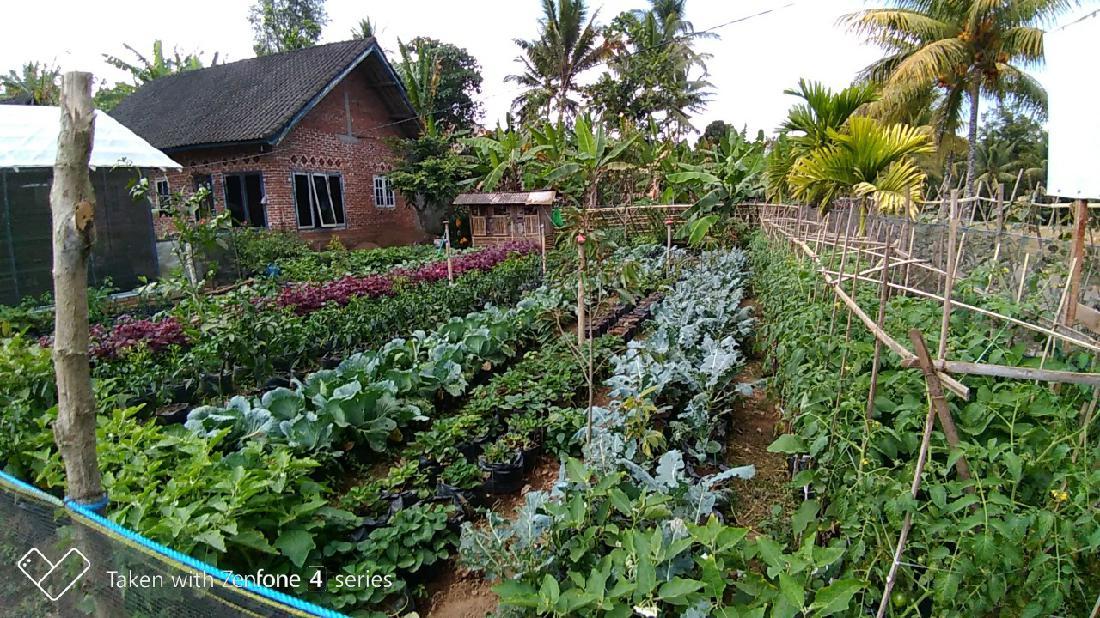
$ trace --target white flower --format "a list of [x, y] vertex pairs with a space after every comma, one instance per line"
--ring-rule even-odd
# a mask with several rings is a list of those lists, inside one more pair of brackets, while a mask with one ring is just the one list
[[655, 605], [643, 607], [636, 605], [633, 608], [637, 614], [646, 618], [657, 618], [658, 614], [658, 610]]

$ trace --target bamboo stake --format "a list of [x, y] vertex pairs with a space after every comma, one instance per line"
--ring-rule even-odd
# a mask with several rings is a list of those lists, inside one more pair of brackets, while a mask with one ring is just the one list
[[[849, 212], [844, 231], [844, 239], [841, 252], [841, 258], [839, 271], [842, 275], [846, 269], [848, 253], [848, 230], [850, 226], [853, 210], [849, 208]], [[838, 302], [834, 292], [830, 318], [829, 337], [831, 338], [834, 331]], [[840, 233], [838, 224], [838, 234]]]
[[60, 107], [60, 129], [50, 199], [53, 234], [53, 282], [56, 313], [54, 342], [52, 349], [58, 396], [58, 415], [53, 427], [54, 437], [64, 464], [67, 496], [77, 503], [102, 513], [107, 504], [96, 454], [96, 408], [90, 373], [87, 282], [89, 257], [94, 239], [95, 196], [89, 173], [89, 162], [94, 140], [94, 110], [91, 96], [92, 74], [83, 72], [69, 72], [62, 77]]
[[1021, 302], [1023, 292], [1026, 280], [1028, 264], [1030, 257], [1029, 251], [1025, 256], [1024, 262], [1021, 269], [1020, 280], [1015, 299], [1016, 304]]
[[449, 220], [444, 223], [445, 227], [444, 242], [444, 248], [446, 256], [447, 268], [447, 273], [449, 285], [454, 286], [454, 281], [453, 268], [451, 246], [450, 227]]
[[950, 219], [948, 246], [945, 257], [949, 262], [946, 266], [947, 273], [945, 278], [943, 298], [943, 307], [940, 336], [937, 357], [940, 361], [945, 359], [951, 307], [951, 297], [954, 280], [955, 263], [954, 254], [957, 232], [958, 202], [958, 190], [952, 192], [949, 215]]
[[[915, 239], [915, 228], [910, 223], [909, 240], [907, 252], [907, 257], [912, 258]], [[904, 284], [907, 288], [909, 285], [910, 269], [908, 263], [904, 270]]]
[[[933, 364], [937, 370], [945, 373], [977, 375], [1024, 380], [1038, 380], [1050, 382], [1074, 384], [1100, 387], [1100, 373], [1085, 373], [999, 365], [993, 364], [956, 361], [937, 361]], [[916, 359], [902, 361], [901, 366], [905, 368], [910, 368], [920, 366]]]
[[[889, 287], [888, 282], [891, 252], [891, 245], [887, 243], [881, 274], [879, 304], [876, 323], [879, 329], [883, 329], [887, 303], [889, 296]], [[874, 400], [877, 394], [877, 384], [881, 355], [882, 341], [876, 337], [875, 341], [867, 404], [865, 411], [865, 417], [868, 421], [873, 417], [874, 407]]]
[[[1071, 278], [1067, 276], [1059, 302], [1056, 315], [1062, 315], [1071, 285]], [[1039, 368], [1043, 368], [1053, 345], [1053, 335], [1048, 337], [1044, 347]], [[1071, 259], [1070, 269], [1071, 273], [1076, 267], [1077, 263], [1077, 257]]]
[[[930, 400], [911, 488], [911, 495], [915, 500], [919, 493], [922, 473], [928, 459], [935, 412], [937, 405], [946, 406], [941, 385], [933, 368], [927, 347], [919, 330], [913, 329], [909, 333], [924, 372]], [[905, 516], [886, 581], [881, 601], [875, 618], [883, 618], [886, 614], [893, 588], [896, 583], [897, 573], [912, 524], [912, 514], [908, 511]]]
[[[828, 278], [829, 284], [833, 286], [838, 296], [877, 338], [881, 338], [885, 345], [904, 360], [913, 358], [913, 354], [876, 325], [872, 319], [860, 308], [858, 304], [841, 289], [840, 282]], [[947, 388], [965, 400], [969, 398], [969, 388], [944, 373], [940, 379]], [[791, 240], [800, 247], [810, 257], [811, 261], [820, 263], [820, 260], [805, 243], [796, 239]], [[853, 286], [859, 278], [852, 278]]]
[[[1073, 338], [1049, 328], [1033, 324], [989, 310], [957, 301], [953, 301], [953, 308], [962, 309], [990, 317], [1000, 319], [1023, 328], [1087, 349], [1100, 352], [1100, 346], [1089, 341]], [[942, 302], [942, 296], [915, 288], [903, 286], [895, 283], [888, 284], [892, 289]], [[878, 281], [862, 275], [859, 279], [865, 282], [876, 283]], [[835, 272], [827, 272], [828, 275], [835, 275]], [[851, 275], [846, 279], [852, 279]]]

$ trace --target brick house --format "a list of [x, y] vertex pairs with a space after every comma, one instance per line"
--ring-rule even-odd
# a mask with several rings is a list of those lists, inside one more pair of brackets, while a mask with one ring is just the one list
[[392, 155], [388, 139], [415, 136], [419, 128], [415, 114], [391, 65], [373, 38], [335, 43], [225, 64], [153, 80], [122, 101], [111, 114], [122, 123], [183, 166], [154, 180], [158, 195], [191, 191], [203, 184], [211, 189], [214, 209], [229, 209], [235, 225], [297, 231], [314, 245], [323, 245], [336, 236], [348, 247], [407, 244], [425, 240], [415, 209], [390, 187], [385, 173]]

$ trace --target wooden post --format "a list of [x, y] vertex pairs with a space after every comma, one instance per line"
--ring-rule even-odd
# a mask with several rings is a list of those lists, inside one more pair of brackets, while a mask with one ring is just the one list
[[102, 512], [107, 505], [96, 455], [96, 409], [90, 374], [87, 280], [88, 274], [88, 259], [94, 239], [94, 193], [89, 174], [89, 164], [94, 136], [94, 110], [91, 96], [92, 74], [83, 72], [69, 72], [62, 77], [60, 128], [50, 199], [53, 233], [53, 274], [55, 305], [55, 339], [52, 348], [58, 396], [58, 416], [52, 430], [65, 467], [67, 496], [77, 503]]
[[1006, 222], [1005, 209], [1006, 205], [1005, 200], [1005, 185], [1001, 183], [997, 185], [996, 198], [996, 206], [997, 226], [998, 244], [1000, 236], [1004, 231]]
[[665, 266], [666, 273], [670, 268], [671, 256], [672, 234], [672, 219], [667, 217], [665, 221], [666, 229], [666, 243]]
[[1085, 240], [1088, 218], [1087, 200], [1081, 199], [1075, 201], [1072, 253], [1069, 272], [1070, 286], [1069, 293], [1064, 314], [1064, 327], [1073, 328], [1076, 320], [1077, 307], [1080, 297], [1081, 278], [1085, 257]]
[[[940, 400], [943, 401], [943, 392], [938, 377], [932, 368], [929, 353], [919, 330], [914, 329], [909, 332], [911, 340], [921, 361], [931, 400], [926, 418], [911, 488], [911, 496], [916, 500], [921, 484], [921, 477], [929, 455], [931, 435], [933, 429], [935, 401], [934, 388]], [[884, 618], [896, 580], [897, 572], [912, 523], [912, 513], [906, 513], [886, 581], [882, 599], [876, 614], [876, 618]]]
[[585, 245], [585, 235], [582, 233], [577, 236], [578, 254], [579, 259], [578, 266], [577, 303], [577, 336], [578, 346], [583, 345], [585, 338], [585, 296], [584, 275], [586, 266]]
[[444, 240], [444, 247], [447, 265], [448, 283], [452, 286], [454, 285], [453, 266], [452, 260], [451, 243], [449, 220], [444, 222], [445, 229]]
[[[881, 329], [883, 329], [886, 310], [886, 305], [889, 298], [889, 272], [892, 246], [889, 235], [886, 239], [883, 262], [880, 278], [880, 287], [879, 304], [876, 321], [876, 325]], [[876, 337], [875, 341], [870, 380], [870, 385], [865, 413], [865, 418], [869, 420], [873, 417], [874, 407], [874, 400], [877, 394], [877, 382], [881, 358], [882, 341]]]
[[546, 241], [544, 223], [540, 221], [539, 226], [540, 245], [541, 257], [541, 271], [544, 279], [547, 273]]
[[951, 309], [951, 300], [956, 262], [956, 251], [958, 216], [958, 190], [952, 190], [949, 217], [949, 224], [948, 245], [945, 255], [945, 271], [946, 271], [943, 296], [944, 298], [940, 337], [938, 348], [937, 357], [940, 361], [945, 359]]

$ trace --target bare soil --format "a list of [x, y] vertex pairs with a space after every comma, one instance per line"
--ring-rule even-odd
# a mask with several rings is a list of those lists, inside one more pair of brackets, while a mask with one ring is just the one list
[[[747, 481], [735, 481], [736, 494], [733, 511], [735, 523], [761, 533], [769, 521], [774, 521], [773, 508], [777, 505], [781, 508], [780, 517], [786, 517], [797, 508], [795, 496], [789, 485], [788, 461], [782, 453], [768, 452], [768, 447], [783, 431], [782, 412], [761, 381], [750, 398], [742, 398], [731, 412], [731, 426], [726, 445], [726, 461], [730, 466], [753, 464], [756, 468], [756, 477]], [[768, 374], [763, 358], [751, 358], [736, 379], [740, 382], [757, 382]], [[760, 317], [761, 313], [757, 307], [754, 314]], [[755, 306], [755, 301], [745, 301]]]
[[[478, 574], [469, 572], [452, 560], [443, 578], [429, 585], [428, 598], [423, 607], [425, 616], [444, 618], [481, 618], [497, 610], [498, 596], [491, 590], [494, 584], [487, 581]], [[542, 455], [538, 464], [527, 476], [525, 485], [520, 492], [497, 497], [491, 504], [492, 510], [511, 519], [515, 517], [518, 510], [525, 503], [527, 494], [533, 491], [549, 491], [557, 481], [560, 466], [553, 455]]]

